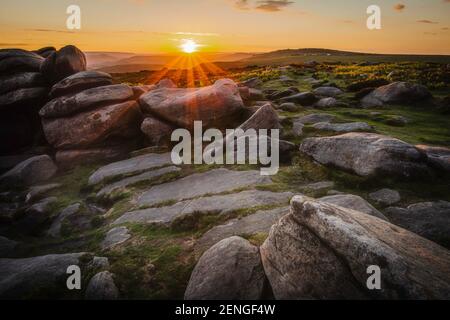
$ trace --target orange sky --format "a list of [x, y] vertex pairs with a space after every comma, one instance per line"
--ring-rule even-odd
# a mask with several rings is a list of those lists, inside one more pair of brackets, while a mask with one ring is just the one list
[[[357, 0], [338, 1], [330, 0], [279, 0], [271, 1], [249, 0], [52, 0], [3, 0], [0, 15], [0, 48], [17, 47], [33, 49], [49, 45], [60, 47], [67, 44], [74, 44], [86, 51], [120, 51], [142, 53], [161, 53], [178, 51], [182, 40], [192, 39], [201, 45], [200, 51], [243, 52], [258, 52], [289, 48], [315, 47], [368, 52], [391, 53], [450, 54], [450, 0], [373, 1]], [[371, 4], [378, 4], [382, 10], [382, 30], [372, 32], [366, 28], [366, 7]], [[82, 15], [82, 29], [77, 31], [66, 30], [66, 8], [72, 4], [80, 5]]]

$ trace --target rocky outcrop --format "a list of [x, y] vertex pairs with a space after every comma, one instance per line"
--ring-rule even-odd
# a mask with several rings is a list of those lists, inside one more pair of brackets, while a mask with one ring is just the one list
[[86, 70], [86, 58], [83, 52], [73, 45], [69, 45], [62, 48], [58, 51], [52, 52], [45, 60], [42, 64], [40, 69], [42, 74], [47, 78], [50, 83], [55, 83], [67, 77], [79, 72]]
[[243, 111], [243, 104], [238, 87], [232, 80], [226, 79], [222, 79], [217, 81], [211, 86], [199, 88], [163, 88], [151, 91], [143, 95], [139, 100], [143, 112], [154, 116], [176, 126], [191, 129], [193, 128], [194, 121], [202, 121], [204, 128], [216, 127], [219, 128], [226, 128], [230, 123], [233, 124]]
[[402, 104], [415, 103], [423, 101], [431, 98], [432, 96], [426, 87], [419, 85], [409, 83], [405, 82], [395, 82], [388, 85], [379, 87], [364, 97], [361, 101], [362, 107], [377, 107], [382, 106], [385, 104]]
[[46, 80], [39, 71], [41, 64], [44, 60], [41, 56], [31, 52], [19, 49], [2, 49], [0, 52], [0, 152], [5, 153], [11, 152], [23, 147], [29, 146], [36, 142], [40, 142], [43, 136], [40, 121], [38, 114], [39, 110], [45, 102], [48, 91], [48, 86]]
[[[268, 238], [260, 249], [264, 269], [276, 299], [450, 299], [450, 253], [445, 249], [417, 235], [375, 217], [356, 211], [303, 197], [294, 197], [291, 203], [291, 213], [283, 217], [272, 229]], [[380, 268], [380, 289], [369, 290], [368, 284], [372, 283], [370, 277], [373, 273], [368, 267], [375, 266]]]
[[422, 145], [416, 145], [416, 149], [417, 148], [427, 154], [429, 164], [438, 170], [448, 173], [450, 173], [450, 148], [441, 147], [437, 147]]
[[300, 147], [301, 151], [310, 156], [316, 161], [322, 164], [334, 166], [341, 169], [355, 173], [361, 176], [379, 176], [385, 174], [398, 177], [405, 178], [430, 177], [432, 171], [427, 164], [427, 156], [413, 146], [400, 140], [390, 137], [377, 134], [367, 133], [347, 133], [347, 134], [331, 137], [309, 138], [304, 140]]
[[411, 231], [423, 237], [431, 240], [447, 248], [450, 248], [450, 202], [442, 201], [436, 202], [427, 202], [414, 204], [404, 208], [393, 207], [385, 209], [385, 214], [388, 216], [392, 223]]
[[119, 158], [130, 151], [136, 144], [137, 139], [140, 135], [140, 127], [142, 116], [139, 105], [134, 99], [133, 90], [127, 85], [110, 85], [112, 79], [108, 74], [88, 71], [76, 73], [56, 83], [51, 90], [54, 99], [47, 103], [40, 111], [45, 135], [48, 142], [56, 149], [56, 160], [63, 167], [70, 167], [79, 163], [88, 163]]
[[141, 125], [141, 130], [146, 136], [150, 146], [165, 146], [170, 144], [172, 132], [176, 129], [174, 126], [167, 123], [151, 116], [147, 116]]
[[252, 245], [245, 239], [238, 237], [233, 237], [222, 240], [204, 253], [193, 270], [189, 283], [184, 296], [186, 300], [255, 300], [263, 297], [265, 283], [266, 279], [264, 273], [258, 248]]

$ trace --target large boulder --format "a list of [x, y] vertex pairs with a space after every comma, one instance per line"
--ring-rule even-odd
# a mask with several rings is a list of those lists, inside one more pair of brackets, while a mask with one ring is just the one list
[[93, 88], [86, 90], [74, 95], [65, 96], [53, 99], [42, 108], [39, 113], [41, 117], [46, 118], [66, 117], [83, 111], [106, 105], [109, 105], [133, 99], [133, 90], [127, 85], [119, 84], [117, 85], [113, 85]]
[[[291, 202], [291, 212], [273, 226], [268, 238], [260, 249], [264, 269], [276, 299], [450, 299], [450, 255], [449, 251], [417, 235], [375, 217], [353, 210], [303, 197], [294, 197]], [[380, 267], [380, 289], [369, 290], [368, 285], [372, 283], [369, 278], [373, 273], [370, 266]]]
[[193, 270], [184, 296], [186, 300], [256, 300], [262, 298], [266, 279], [264, 273], [258, 248], [252, 245], [247, 240], [234, 236], [233, 237], [225, 239], [216, 244], [204, 253]]
[[20, 163], [12, 169], [4, 174], [0, 178], [0, 184], [9, 184], [10, 186], [25, 185], [34, 185], [39, 183], [44, 182], [54, 176], [57, 171], [57, 168], [52, 159], [47, 155], [38, 156], [32, 157]]
[[102, 271], [93, 276], [89, 282], [86, 290], [85, 297], [88, 300], [116, 300], [119, 296], [119, 292], [114, 282], [113, 274], [107, 271]]
[[373, 176], [388, 175], [406, 178], [429, 177], [432, 172], [427, 164], [427, 156], [411, 145], [398, 139], [382, 135], [369, 133], [349, 133], [331, 137], [308, 138], [304, 140], [300, 146], [300, 150], [321, 164], [334, 166], [341, 169], [355, 173], [361, 176]]
[[369, 203], [361, 197], [356, 195], [348, 194], [340, 194], [338, 195], [332, 195], [321, 198], [317, 200], [324, 202], [332, 204], [343, 207], [349, 209], [355, 210], [363, 213], [377, 217], [384, 220], [388, 221], [385, 215], [384, 215]]
[[391, 222], [415, 233], [423, 237], [431, 240], [447, 248], [450, 248], [450, 202], [444, 201], [439, 201], [437, 202], [429, 202], [419, 203], [411, 205], [406, 208], [391, 207], [386, 209], [385, 213], [389, 218]]
[[89, 147], [98, 145], [106, 140], [115, 138], [122, 139], [133, 137], [139, 133], [139, 124], [141, 120], [141, 114], [138, 104], [134, 101], [129, 101], [111, 105], [79, 113], [69, 117], [59, 118], [43, 119], [43, 125], [45, 134], [48, 142], [57, 149], [73, 149]]
[[264, 129], [270, 130], [271, 129], [280, 129], [281, 127], [280, 121], [278, 115], [269, 103], [260, 108], [246, 121], [237, 128], [245, 131], [249, 129], [253, 129], [257, 130]]
[[67, 77], [79, 72], [86, 70], [86, 58], [83, 52], [73, 45], [69, 45], [62, 48], [58, 51], [52, 52], [45, 60], [42, 64], [40, 70], [44, 75], [51, 83], [55, 83]]
[[103, 146], [88, 148], [78, 148], [67, 150], [57, 150], [55, 157], [55, 159], [59, 167], [67, 169], [81, 164], [90, 164], [99, 162], [103, 162], [117, 160], [123, 157], [133, 150], [133, 144], [127, 143], [122, 144], [107, 146]]
[[414, 103], [426, 100], [432, 97], [431, 93], [429, 92], [427, 88], [421, 85], [413, 84], [405, 82], [395, 82], [388, 85], [383, 86], [376, 89], [364, 97], [361, 101], [362, 107], [377, 107], [382, 106], [385, 104], [394, 104], [396, 103], [401, 104]]
[[112, 79], [111, 75], [103, 72], [95, 71], [82, 71], [84, 72], [79, 72], [66, 78], [55, 84], [52, 88], [50, 92], [50, 97], [55, 98], [61, 96], [78, 93], [85, 90], [97, 87], [112, 85]]
[[323, 86], [325, 87], [319, 87], [314, 90], [313, 93], [319, 96], [330, 97], [335, 97], [340, 95], [344, 93], [343, 92], [341, 89], [334, 87], [329, 87]]
[[217, 126], [221, 128], [233, 123], [240, 115], [243, 110], [244, 105], [237, 86], [232, 80], [226, 79], [222, 79], [217, 81], [211, 86], [200, 88], [164, 88], [151, 91], [141, 96], [139, 100], [142, 110], [148, 114], [153, 114], [162, 119], [174, 125], [190, 129], [193, 128], [194, 121], [202, 121], [205, 128]]
[[153, 117], [146, 117], [141, 125], [141, 130], [145, 135], [151, 146], [164, 146], [170, 144], [172, 132], [176, 129], [174, 126]]

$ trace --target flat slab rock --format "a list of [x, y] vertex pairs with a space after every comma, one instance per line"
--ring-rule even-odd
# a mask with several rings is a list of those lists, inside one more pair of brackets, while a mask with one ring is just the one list
[[184, 297], [187, 300], [254, 300], [261, 299], [263, 295], [266, 279], [262, 266], [258, 248], [249, 243], [249, 241], [239, 237], [232, 237], [221, 241], [204, 253], [193, 270]]
[[388, 221], [385, 215], [384, 215], [374, 207], [368, 202], [361, 197], [356, 195], [348, 194], [340, 194], [338, 195], [332, 195], [320, 198], [317, 200], [324, 202], [340, 206], [349, 209], [355, 210], [373, 216], [377, 217], [386, 221]]
[[130, 175], [142, 172], [143, 171], [170, 165], [172, 164], [171, 155], [170, 153], [166, 153], [162, 154], [148, 154], [140, 156], [117, 162], [112, 163], [100, 168], [93, 173], [89, 178], [88, 185], [94, 185], [102, 182], [108, 179], [124, 175]]
[[336, 136], [328, 137], [308, 138], [303, 141], [300, 147], [300, 151], [312, 157], [316, 161], [322, 164], [334, 166], [344, 170], [353, 172], [361, 176], [374, 176], [386, 174], [406, 179], [409, 178], [420, 178], [429, 177], [432, 173], [427, 163], [427, 159], [426, 155], [413, 146], [398, 139], [382, 135], [370, 133], [359, 133], [353, 132]]
[[229, 213], [236, 210], [261, 206], [265, 205], [282, 204], [288, 201], [294, 195], [290, 192], [278, 193], [274, 193], [269, 191], [249, 190], [233, 194], [210, 196], [212, 197], [203, 197], [191, 200], [182, 201], [170, 206], [158, 208], [150, 208], [126, 213], [115, 221], [112, 224], [120, 224], [130, 222], [157, 224], [170, 224], [176, 221], [180, 221], [185, 218], [197, 214], [202, 214], [215, 213], [222, 215]]
[[444, 201], [438, 201], [436, 202], [424, 202], [411, 205], [406, 208], [391, 207], [386, 209], [385, 213], [394, 224], [413, 232], [423, 237], [433, 241], [447, 248], [450, 248], [450, 202]]
[[172, 182], [167, 183], [155, 186], [140, 196], [137, 201], [138, 205], [155, 205], [162, 202], [170, 200], [181, 200], [188, 199], [209, 194], [217, 194], [245, 187], [271, 183], [271, 179], [266, 176], [261, 176], [259, 171], [252, 170], [250, 171], [234, 171], [221, 168], [202, 173], [197, 173]]
[[146, 172], [135, 176], [129, 177], [114, 183], [108, 185], [101, 189], [96, 195], [97, 197], [102, 198], [111, 196], [116, 192], [136, 183], [156, 179], [166, 174], [180, 171], [181, 169], [175, 166], [166, 167]]
[[[291, 202], [291, 212], [282, 218], [272, 228], [268, 238], [260, 249], [264, 269], [272, 288], [275, 299], [450, 299], [450, 252], [444, 248], [413, 233], [382, 220], [363, 213], [320, 201], [295, 196]], [[368, 290], [367, 285], [368, 276], [367, 268], [372, 265], [379, 266], [381, 270], [381, 290]]]
[[205, 233], [197, 242], [195, 248], [195, 252], [201, 252], [209, 248], [218, 242], [232, 236], [238, 236], [251, 235], [259, 233], [268, 233], [272, 225], [273, 225], [283, 216], [289, 213], [289, 207], [282, 207], [270, 210], [262, 210], [242, 218], [233, 219], [222, 225], [216, 226]]
[[369, 132], [374, 130], [371, 126], [364, 122], [341, 123], [320, 122], [313, 125], [313, 128], [318, 129], [316, 130], [330, 131], [342, 133], [354, 132], [358, 131], [362, 131]]
[[102, 241], [101, 246], [102, 249], [110, 249], [128, 240], [131, 236], [127, 227], [116, 227], [112, 229], [106, 234], [106, 238]]

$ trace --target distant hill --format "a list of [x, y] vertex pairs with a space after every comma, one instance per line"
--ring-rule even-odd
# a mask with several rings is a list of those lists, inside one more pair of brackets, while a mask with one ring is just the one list
[[[450, 63], [450, 56], [436, 55], [375, 54], [315, 48], [304, 48], [302, 49], [286, 49], [263, 53], [201, 53], [201, 56], [205, 59], [216, 64], [223, 69], [238, 68], [255, 65], [256, 66], [278, 66], [292, 64], [299, 64], [310, 61], [325, 62], [357, 63], [362, 62], [404, 62], [408, 61], [417, 62], [427, 62]], [[177, 58], [177, 55], [171, 54], [161, 54], [149, 55], [128, 53], [106, 52], [87, 52], [88, 68], [111, 73], [115, 73], [138, 72], [144, 70], [160, 70]]]

